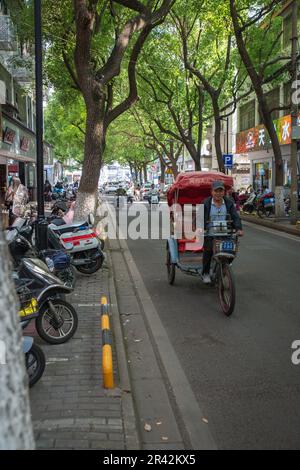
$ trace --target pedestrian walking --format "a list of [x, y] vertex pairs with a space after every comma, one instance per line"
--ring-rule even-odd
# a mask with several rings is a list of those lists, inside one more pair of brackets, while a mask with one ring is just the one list
[[9, 211], [9, 225], [11, 225], [17, 217], [22, 217], [24, 214], [26, 209], [26, 205], [28, 201], [28, 191], [25, 185], [21, 184], [20, 178], [14, 176], [12, 179], [11, 184], [8, 189], [5, 198], [5, 204]]

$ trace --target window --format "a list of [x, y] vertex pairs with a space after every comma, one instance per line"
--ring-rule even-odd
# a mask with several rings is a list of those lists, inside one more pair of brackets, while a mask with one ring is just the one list
[[284, 48], [290, 45], [291, 45], [292, 27], [292, 15], [290, 14], [285, 18], [283, 20], [283, 46]]
[[252, 101], [246, 104], [241, 106], [239, 112], [239, 125], [240, 131], [243, 131], [254, 127], [255, 125], [255, 100], [252, 100]]
[[[266, 100], [269, 108], [271, 110], [280, 106], [280, 91], [279, 87], [276, 88], [267, 93], [265, 93]], [[280, 116], [280, 112], [278, 109], [274, 111], [272, 111], [271, 115], [273, 120], [278, 119]], [[260, 125], [262, 122], [262, 120], [260, 116]]]
[[[292, 14], [291, 12], [284, 18], [283, 19], [283, 48], [285, 48], [289, 46], [291, 47], [292, 29]], [[299, 27], [300, 13], [300, 9], [298, 5], [298, 15], [297, 13], [298, 19], [298, 29]]]
[[3, 15], [7, 15], [8, 13], [8, 11], [6, 3], [4, 0], [1, 0], [0, 3], [0, 10]]
[[[284, 106], [290, 106], [291, 102], [291, 82], [288, 82], [284, 84], [283, 93], [284, 97], [283, 98], [284, 102], [283, 103]], [[284, 115], [289, 114], [290, 110], [288, 109], [287, 109], [283, 112], [286, 114]]]

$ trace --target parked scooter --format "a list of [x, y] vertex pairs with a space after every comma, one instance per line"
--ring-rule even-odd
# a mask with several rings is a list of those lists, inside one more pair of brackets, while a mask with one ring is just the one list
[[28, 336], [23, 336], [23, 351], [25, 355], [25, 363], [29, 380], [29, 387], [32, 387], [42, 376], [45, 368], [46, 362], [45, 356], [42, 350], [39, 346], [35, 344], [33, 338]]
[[271, 193], [266, 193], [258, 197], [257, 204], [257, 215], [261, 218], [266, 217], [270, 217], [270, 216], [275, 214], [275, 200], [274, 193], [270, 192]]
[[[43, 374], [45, 367], [46, 362], [44, 354], [42, 350], [39, 346], [35, 344], [33, 338], [28, 336], [23, 336], [23, 351], [25, 355], [25, 363], [28, 375], [29, 381], [29, 386], [31, 387], [40, 379]], [[22, 318], [24, 315], [30, 316], [36, 318], [38, 315], [37, 301], [33, 299], [30, 292], [27, 287], [18, 286], [17, 291], [21, 308], [18, 315]], [[23, 329], [27, 326], [28, 322], [24, 322], [21, 324]]]
[[255, 191], [253, 191], [248, 198], [245, 203], [244, 203], [242, 208], [243, 212], [252, 213], [256, 210], [257, 206], [257, 195]]
[[72, 265], [75, 266], [78, 271], [84, 274], [91, 274], [99, 270], [102, 266], [104, 258], [104, 255], [101, 249], [100, 243], [94, 230], [91, 229], [88, 222], [78, 222], [80, 223], [67, 224], [58, 226], [53, 223], [50, 224], [48, 228], [48, 243], [50, 248], [58, 250], [62, 248], [70, 255]]
[[[21, 303], [23, 307], [19, 314], [21, 322], [27, 325], [34, 318], [36, 329], [40, 337], [50, 344], [59, 344], [64, 343], [70, 339], [74, 334], [78, 325], [78, 319], [77, 314], [73, 306], [61, 298], [61, 296], [69, 293], [73, 290], [66, 286], [56, 277], [49, 272], [46, 265], [41, 260], [28, 258], [22, 260], [17, 270], [13, 272], [13, 277], [18, 294], [24, 298]], [[24, 304], [27, 296], [28, 306], [24, 308]]]
[[74, 269], [71, 265], [71, 260], [68, 254], [61, 249], [59, 250], [46, 250], [38, 251], [36, 247], [33, 247], [32, 242], [33, 224], [21, 226], [22, 221], [18, 221], [17, 225], [11, 227], [6, 233], [6, 237], [10, 253], [16, 268], [24, 257], [36, 257], [42, 260], [47, 266], [50, 272], [56, 276], [67, 286], [71, 288], [75, 288], [76, 274]]

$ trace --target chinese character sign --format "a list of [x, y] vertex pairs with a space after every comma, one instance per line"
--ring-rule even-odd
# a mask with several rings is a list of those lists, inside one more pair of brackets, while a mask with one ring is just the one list
[[[238, 154], [247, 153], [251, 151], [257, 151], [262, 150], [271, 145], [270, 138], [266, 129], [264, 125], [261, 125], [254, 128], [238, 133], [236, 137], [236, 153]], [[273, 121], [280, 145], [286, 145], [291, 144], [292, 132], [292, 124], [291, 115], [288, 115]], [[300, 114], [298, 120], [298, 125], [300, 125]]]

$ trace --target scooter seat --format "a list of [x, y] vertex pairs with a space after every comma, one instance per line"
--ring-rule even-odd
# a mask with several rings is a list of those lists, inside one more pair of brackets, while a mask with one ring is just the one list
[[86, 221], [82, 222], [81, 220], [81, 222], [69, 224], [66, 224], [58, 226], [51, 224], [49, 226], [51, 229], [52, 230], [59, 235], [61, 235], [65, 233], [72, 232], [79, 230], [88, 228], [88, 224]]

